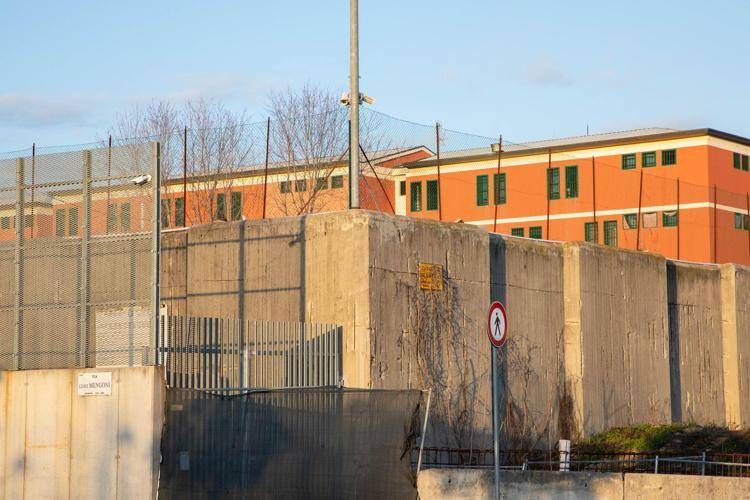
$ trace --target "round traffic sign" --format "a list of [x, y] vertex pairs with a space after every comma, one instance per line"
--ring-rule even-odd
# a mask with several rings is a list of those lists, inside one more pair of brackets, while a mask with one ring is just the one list
[[498, 348], [502, 347], [507, 339], [507, 316], [503, 305], [498, 301], [494, 301], [489, 308], [488, 323], [488, 336], [492, 345]]

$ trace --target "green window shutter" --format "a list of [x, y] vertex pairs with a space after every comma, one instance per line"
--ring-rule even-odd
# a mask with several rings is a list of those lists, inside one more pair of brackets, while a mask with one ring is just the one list
[[[55, 234], [57, 237], [61, 237], [65, 236], [65, 209], [56, 209], [55, 212]], [[5, 217], [3, 223], [3, 229], [8, 229], [5, 224]]]
[[591, 243], [598, 243], [598, 223], [594, 222], [586, 222], [585, 225], [585, 241]]
[[[185, 227], [185, 213], [184, 198], [180, 197], [175, 199], [175, 203], [174, 206], [175, 212], [174, 216], [175, 220], [175, 227]], [[123, 227], [125, 220], [123, 216]], [[130, 207], [128, 203], [128, 213]], [[128, 217], [128, 224], [129, 222], [129, 215]], [[123, 204], [123, 210], [125, 207]]]
[[524, 232], [524, 228], [522, 227], [518, 227], [516, 228], [512, 228], [511, 231], [511, 235], [513, 236], [520, 237], [524, 237], [525, 233]]
[[231, 221], [237, 221], [241, 220], [242, 216], [242, 192], [235, 191], [231, 193], [230, 197]]
[[[0, 218], [0, 227], [4, 230], [8, 230], [10, 227], [10, 217], [5, 217]], [[60, 210], [55, 210], [56, 220], [56, 233], [58, 225], [57, 221], [61, 212], [63, 215], [63, 224], [62, 226], [63, 230], [63, 234], [57, 234], [58, 237], [64, 235], [64, 211]]]
[[115, 230], [116, 206], [115, 204], [111, 203], [107, 207], [107, 219], [106, 232], [109, 233]]
[[282, 194], [286, 194], [291, 192], [291, 181], [281, 181], [280, 184], [280, 191]]
[[161, 224], [162, 228], [169, 228], [170, 224], [170, 218], [171, 220], [170, 213], [171, 203], [170, 199], [162, 199], [161, 204]]
[[328, 178], [326, 177], [317, 177], [315, 183], [315, 191], [326, 190], [328, 189]]
[[624, 170], [631, 169], [635, 169], [636, 167], [636, 155], [634, 154], [625, 154], [623, 155], [622, 156], [622, 169]]
[[743, 229], [743, 218], [744, 220], [743, 214], [739, 213], [735, 213], [734, 216], [734, 225], [735, 229]]
[[644, 152], [641, 159], [642, 161], [642, 167], [645, 168], [656, 167], [656, 152]]
[[222, 220], [226, 221], [227, 217], [226, 212], [226, 194], [222, 193], [216, 194], [215, 205], [215, 220]]
[[604, 231], [604, 245], [617, 246], [617, 221], [606, 221], [603, 223]]
[[535, 239], [541, 239], [542, 237], [542, 227], [540, 226], [534, 226], [529, 228], [529, 237]]
[[675, 149], [668, 150], [663, 150], [661, 155], [662, 157], [662, 166], [667, 166], [676, 165], [677, 161], [677, 154]]
[[623, 217], [623, 225], [624, 229], [637, 229], [638, 217], [636, 213], [631, 214], [625, 214]]
[[[122, 203], [120, 210], [120, 216], [121, 228], [123, 232], [130, 232], [131, 228], [131, 207], [130, 203]], [[183, 199], [179, 197], [175, 204], [177, 207], [177, 201]]]
[[749, 155], [742, 155], [741, 166], [742, 170], [747, 172], [750, 168], [750, 157], [747, 156]]
[[68, 211], [68, 236], [78, 236], [79, 216], [79, 212], [78, 207], [71, 207]]
[[502, 173], [493, 175], [494, 195], [494, 205], [505, 204], [507, 201], [506, 178], [506, 173]]
[[426, 196], [427, 194], [426, 206], [427, 210], [437, 210], [438, 208], [439, 197], [438, 196], [438, 180], [427, 180], [426, 183]]
[[400, 181], [400, 194], [401, 196], [405, 196], [406, 194], [406, 181]]
[[410, 189], [411, 199], [410, 208], [412, 212], [420, 212], [422, 209], [422, 182], [410, 182]]
[[295, 181], [295, 191], [298, 192], [303, 192], [307, 191], [307, 184], [306, 179], [299, 179]]
[[662, 212], [662, 227], [674, 227], [678, 225], [678, 214], [676, 210], [672, 212]]
[[578, 198], [578, 166], [565, 166], [565, 182], [566, 198]]
[[476, 202], [477, 206], [488, 206], [488, 175], [478, 175], [476, 178]]
[[339, 175], [335, 176], [331, 176], [331, 187], [335, 189], [339, 188], [343, 188], [344, 181], [343, 176]]
[[548, 168], [547, 171], [548, 197], [551, 200], [555, 200], [560, 198], [560, 175], [559, 168]]
[[738, 153], [733, 153], [733, 168], [739, 170], [741, 167], [741, 155]]

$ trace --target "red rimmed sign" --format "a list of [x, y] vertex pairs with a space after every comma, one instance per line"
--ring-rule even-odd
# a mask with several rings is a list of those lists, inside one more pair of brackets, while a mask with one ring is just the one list
[[493, 301], [489, 309], [487, 331], [489, 339], [493, 346], [499, 348], [503, 346], [507, 339], [507, 328], [508, 324], [506, 312], [502, 303], [498, 301]]

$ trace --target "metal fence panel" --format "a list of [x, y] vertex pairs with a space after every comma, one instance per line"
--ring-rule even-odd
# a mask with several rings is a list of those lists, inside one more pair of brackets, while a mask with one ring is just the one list
[[341, 356], [342, 326], [331, 324], [302, 323], [177, 316], [162, 316], [161, 321], [162, 326], [156, 354], [158, 363], [165, 365], [166, 379], [170, 387], [218, 390], [336, 386], [341, 384], [342, 378]]
[[158, 187], [156, 182], [134, 183], [133, 178], [158, 173], [158, 146], [154, 143], [143, 142], [112, 145], [93, 144], [83, 149], [35, 149], [16, 158], [0, 158], [0, 369], [27, 369], [135, 365], [153, 363], [154, 325], [155, 240], [159, 235], [154, 230], [154, 192]]

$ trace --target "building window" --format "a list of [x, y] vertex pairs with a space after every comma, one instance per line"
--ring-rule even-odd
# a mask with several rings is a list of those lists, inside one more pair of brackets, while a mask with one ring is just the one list
[[565, 166], [565, 186], [566, 198], [578, 198], [578, 170], [577, 166]]
[[[0, 218], [0, 226], [3, 230], [7, 230], [10, 229], [10, 217], [5, 216], [7, 217], [4, 217]], [[64, 219], [64, 211], [60, 210], [56, 210], [56, 215], [57, 217], [57, 212], [63, 212], [63, 221]], [[64, 224], [63, 226], [63, 234], [64, 232]]]
[[476, 178], [476, 202], [477, 206], [488, 206], [488, 175], [478, 175]]
[[344, 182], [343, 176], [339, 175], [335, 176], [331, 176], [331, 187], [334, 188], [343, 188]]
[[[175, 212], [174, 216], [175, 218], [175, 227], [185, 227], [185, 206], [183, 197], [178, 197], [180, 198], [175, 198], [175, 202], [174, 206]], [[129, 210], [130, 208], [128, 203], [128, 221], [129, 219]], [[121, 209], [124, 210], [125, 208], [125, 203]], [[121, 214], [121, 218], [123, 218], [124, 223], [124, 215]], [[127, 231], [129, 230], [129, 226], [127, 230], [123, 227], [123, 230]]]
[[283, 194], [291, 193], [291, 181], [281, 181], [280, 184], [280, 192]]
[[585, 223], [585, 241], [591, 243], [598, 243], [598, 223], [594, 222]]
[[24, 216], [24, 228], [31, 228], [33, 225], [34, 216], [31, 214], [27, 214], [25, 215]]
[[636, 155], [634, 154], [625, 154], [623, 155], [622, 156], [622, 169], [624, 170], [631, 169], [635, 169], [636, 167]]
[[560, 198], [560, 181], [559, 168], [547, 168], [548, 199], [555, 200]]
[[623, 215], [623, 227], [626, 229], [637, 229], [638, 217], [637, 213], [632, 213]]
[[242, 193], [238, 191], [232, 191], [230, 197], [230, 205], [231, 213], [230, 213], [232, 221], [237, 221], [241, 220], [242, 216]]
[[316, 178], [315, 185], [315, 191], [326, 190], [328, 189], [328, 178], [326, 177], [318, 177], [320, 178]]
[[109, 233], [114, 231], [116, 226], [116, 204], [110, 203], [107, 207], [107, 221], [106, 232]]
[[733, 153], [733, 168], [739, 170], [741, 167], [741, 155], [738, 153]]
[[542, 227], [540, 226], [533, 226], [529, 228], [529, 237], [535, 239], [541, 239], [542, 237]]
[[[55, 212], [55, 235], [58, 237], [65, 237], [65, 227], [66, 217], [64, 209], [56, 209]], [[5, 225], [3, 225], [3, 229], [6, 229]]]
[[735, 213], [734, 216], [735, 225], [735, 229], [743, 229], [747, 230], [750, 226], [749, 219], [747, 215], [739, 213]]
[[516, 228], [512, 228], [511, 231], [511, 235], [513, 236], [520, 237], [524, 237], [525, 233], [523, 227], [518, 227]]
[[604, 221], [603, 225], [604, 231], [604, 244], [611, 246], [617, 246], [617, 221]]
[[669, 150], [663, 150], [661, 155], [662, 159], [662, 166], [667, 166], [676, 165], [677, 161], [676, 149], [671, 149]]
[[643, 168], [656, 167], [656, 152], [643, 152], [641, 158]]
[[749, 155], [742, 155], [741, 165], [743, 171], [748, 171], [750, 168], [750, 157], [747, 156]]
[[662, 227], [674, 227], [678, 225], [678, 215], [677, 211], [671, 211], [667, 212], [662, 212]]
[[161, 214], [161, 226], [164, 228], [169, 228], [171, 219], [171, 199], [162, 199]]
[[422, 182], [410, 182], [410, 188], [411, 200], [410, 207], [412, 212], [420, 212], [422, 209]]
[[226, 212], [226, 193], [217, 193], [215, 200], [215, 220], [221, 220], [226, 221], [227, 217]]
[[299, 180], [295, 180], [295, 191], [298, 192], [303, 192], [307, 190], [307, 184], [306, 179], [297, 179]]
[[428, 180], [426, 183], [427, 198], [426, 202], [426, 206], [427, 210], [437, 210], [439, 201], [438, 198], [438, 180]]
[[642, 219], [641, 223], [643, 228], [649, 229], [650, 228], [654, 228], [658, 227], [658, 220], [657, 215], [654, 211], [649, 213], [642, 213]]
[[406, 181], [400, 181], [399, 185], [400, 193], [401, 196], [405, 196], [406, 194]]
[[79, 214], [78, 207], [71, 207], [68, 211], [68, 236], [78, 236]]
[[493, 178], [494, 192], [494, 205], [505, 204], [507, 201], [506, 176], [506, 173], [502, 173], [498, 174], [494, 174]]
[[[130, 203], [122, 203], [120, 210], [120, 218], [121, 228], [123, 232], [130, 232], [131, 228], [131, 207]], [[177, 202], [182, 200], [182, 198], [178, 198], [175, 203], [175, 207], [177, 208]], [[175, 217], [177, 217], [180, 213], [179, 211]]]

